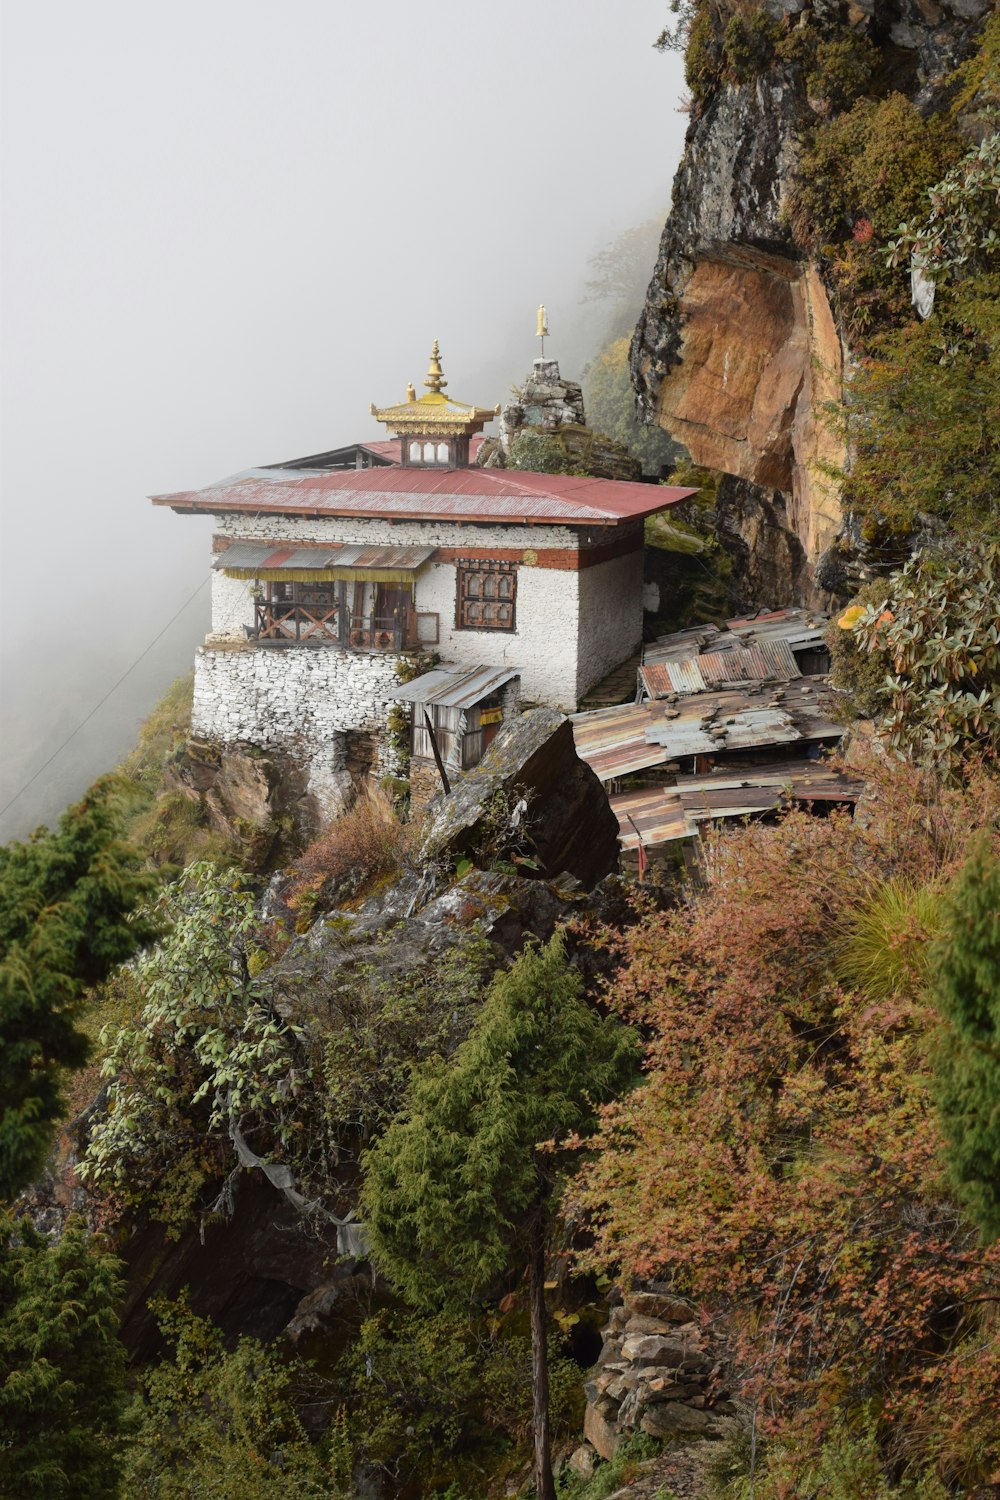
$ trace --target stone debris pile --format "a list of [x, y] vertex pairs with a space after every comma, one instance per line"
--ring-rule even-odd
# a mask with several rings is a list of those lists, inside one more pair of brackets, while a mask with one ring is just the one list
[[722, 1365], [709, 1348], [693, 1304], [669, 1291], [656, 1289], [630, 1292], [610, 1312], [609, 1322], [602, 1331], [603, 1349], [585, 1389], [587, 1402], [584, 1425], [585, 1439], [602, 1458], [612, 1458], [623, 1436], [638, 1430], [657, 1438], [716, 1438], [726, 1431], [725, 1419], [734, 1412], [721, 1384]]

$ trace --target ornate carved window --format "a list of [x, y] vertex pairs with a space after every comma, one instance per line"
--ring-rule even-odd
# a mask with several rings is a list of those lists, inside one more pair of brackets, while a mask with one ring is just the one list
[[516, 627], [516, 604], [517, 564], [510, 562], [489, 560], [459, 559], [457, 563], [457, 595], [456, 626], [460, 629], [476, 629], [513, 631]]

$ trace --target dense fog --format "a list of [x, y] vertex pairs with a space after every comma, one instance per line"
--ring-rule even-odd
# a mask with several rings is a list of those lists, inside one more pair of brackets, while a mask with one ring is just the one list
[[121, 756], [158, 695], [189, 663], [208, 622], [208, 522], [150, 507], [146, 495], [205, 484], [228, 473], [376, 435], [368, 403], [402, 400], [407, 381], [421, 383], [432, 338], [439, 337], [450, 394], [485, 405], [501, 401], [535, 356], [535, 306], [545, 300], [552, 334], [547, 349], [575, 379], [601, 337], [600, 309], [580, 305], [590, 258], [626, 229], [664, 211], [684, 135], [679, 60], [651, 46], [667, 18], [665, 1], [511, 0], [504, 6], [351, 5], [344, 0], [223, 0], [158, 7], [108, 0], [8, 5], [3, 20], [2, 760], [0, 837], [19, 836], [60, 808]]

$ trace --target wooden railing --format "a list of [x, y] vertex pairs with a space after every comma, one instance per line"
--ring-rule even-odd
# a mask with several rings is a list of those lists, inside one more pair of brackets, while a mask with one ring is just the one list
[[406, 645], [437, 644], [439, 640], [440, 616], [431, 612], [417, 612], [410, 617], [409, 632], [405, 616], [382, 617], [356, 614], [337, 605], [328, 608], [319, 606], [309, 607], [289, 603], [269, 604], [259, 600], [255, 605], [254, 625], [245, 627], [247, 639], [264, 642], [288, 644], [305, 642], [335, 644], [345, 649], [368, 650], [400, 650]]

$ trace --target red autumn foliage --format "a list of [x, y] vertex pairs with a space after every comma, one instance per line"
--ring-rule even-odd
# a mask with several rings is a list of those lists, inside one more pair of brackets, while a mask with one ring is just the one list
[[708, 839], [705, 889], [678, 910], [650, 914], [624, 934], [605, 936], [622, 962], [607, 997], [624, 1016], [648, 1029], [646, 1072], [639, 1088], [605, 1112], [602, 1133], [581, 1171], [568, 1207], [594, 1231], [587, 1263], [618, 1272], [665, 1277], [706, 1304], [731, 1336], [734, 1372], [765, 1431], [806, 1434], [804, 1454], [840, 1413], [875, 1412], [888, 1459], [933, 1464], [948, 1481], [979, 1482], [1000, 1464], [1000, 1337], [1000, 1244], [984, 1248], [947, 1194], [940, 1165], [942, 1141], [932, 1104], [929, 1074], [940, 1021], [923, 995], [919, 967], [886, 999], [846, 988], [836, 977], [856, 913], [891, 878], [937, 889], [955, 872], [974, 828], [999, 824], [1000, 783], [984, 769], [971, 769], [964, 788], [945, 789], [914, 767], [881, 759], [867, 767], [872, 793], [854, 818], [790, 813], [779, 826], [753, 825]]

